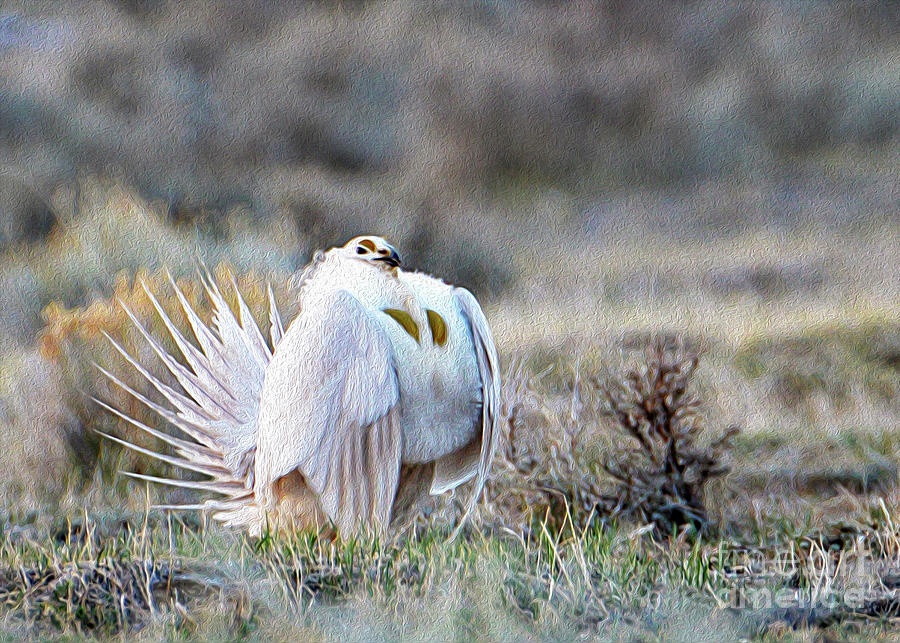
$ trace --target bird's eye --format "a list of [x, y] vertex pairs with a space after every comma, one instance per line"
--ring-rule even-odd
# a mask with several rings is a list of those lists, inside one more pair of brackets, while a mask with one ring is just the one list
[[358, 255], [359, 254], [366, 254], [367, 250], [362, 247], [357, 247], [356, 251]]

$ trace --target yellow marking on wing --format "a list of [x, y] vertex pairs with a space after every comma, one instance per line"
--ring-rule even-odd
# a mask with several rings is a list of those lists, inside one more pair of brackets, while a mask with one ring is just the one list
[[382, 311], [384, 312], [398, 322], [405, 331], [418, 342], [420, 341], [420, 334], [419, 327], [408, 312], [398, 309], [389, 308]]
[[428, 323], [430, 328], [434, 343], [442, 347], [446, 343], [448, 335], [446, 322], [445, 321], [440, 314], [428, 308], [426, 311]]

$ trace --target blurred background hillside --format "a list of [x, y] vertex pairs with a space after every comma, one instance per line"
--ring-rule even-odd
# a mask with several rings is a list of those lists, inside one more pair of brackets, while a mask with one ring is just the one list
[[145, 197], [162, 200], [167, 224], [198, 223], [203, 236], [220, 237], [229, 212], [240, 206], [255, 228], [286, 219], [300, 238], [294, 265], [316, 248], [371, 228], [397, 238], [417, 264], [455, 277], [491, 275], [484, 287], [498, 288], [512, 276], [502, 266], [501, 232], [535, 239], [567, 232], [600, 240], [619, 228], [636, 226], [689, 238], [739, 231], [751, 226], [839, 226], [895, 215], [900, 115], [900, 8], [891, 2], [805, 3], [508, 2], [497, 0], [450, 2], [241, 2], [130, 0], [115, 2], [3, 2], [0, 17], [0, 174], [3, 178], [1, 244], [45, 238], [60, 215], [45, 204], [57, 185], [74, 183], [81, 171], [115, 176]]
[[[823, 417], [840, 417], [839, 426], [896, 426], [900, 233], [897, 168], [900, 163], [900, 5], [894, 2], [516, 2], [497, 0], [422, 3], [404, 0], [247, 2], [148, 0], [41, 2], [4, 0], [0, 5], [0, 423], [7, 435], [27, 436], [15, 461], [40, 464], [48, 453], [79, 452], [85, 419], [63, 397], [65, 373], [33, 351], [45, 306], [82, 307], [113, 294], [117, 275], [167, 266], [178, 276], [191, 273], [194, 258], [282, 275], [301, 268], [315, 251], [367, 231], [395, 240], [408, 264], [473, 288], [486, 304], [505, 357], [527, 353], [540, 368], [564, 342], [595, 342], [626, 333], [669, 328], [720, 347], [709, 374], [725, 412], [745, 426], [821, 426]], [[854, 353], [871, 330], [876, 346], [872, 359]]]

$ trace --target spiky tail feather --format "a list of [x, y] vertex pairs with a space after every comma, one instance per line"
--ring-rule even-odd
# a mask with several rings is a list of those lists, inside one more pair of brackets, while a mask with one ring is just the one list
[[[226, 497], [197, 504], [159, 506], [166, 509], [195, 509], [212, 511], [214, 518], [230, 526], [247, 527], [260, 519], [252, 491], [257, 417], [265, 369], [272, 357], [272, 353], [232, 278], [238, 305], [238, 318], [232, 312], [211, 275], [205, 269], [200, 278], [214, 311], [211, 327], [203, 322], [169, 274], [169, 280], [194, 334], [199, 348], [185, 338], [173, 323], [144, 281], [142, 286], [187, 364], [183, 366], [152, 336], [121, 300], [120, 305], [184, 392], [177, 391], [154, 376], [107, 333], [107, 338], [128, 363], [166, 399], [172, 408], [157, 404], [99, 365], [94, 364], [109, 380], [190, 438], [186, 440], [152, 428], [101, 400], [93, 398], [104, 409], [173, 447], [176, 456], [165, 455], [102, 432], [102, 436], [127, 448], [182, 469], [208, 475], [210, 480], [192, 481], [123, 472], [133, 478], [183, 488], [210, 491]], [[273, 348], [279, 343], [284, 332], [271, 287], [267, 287], [269, 334]]]

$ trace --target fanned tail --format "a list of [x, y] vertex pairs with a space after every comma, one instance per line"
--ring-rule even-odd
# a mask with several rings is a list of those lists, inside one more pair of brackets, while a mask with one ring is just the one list
[[[213, 511], [213, 517], [231, 526], [246, 526], [259, 516], [252, 492], [257, 422], [260, 396], [266, 367], [273, 355], [232, 277], [232, 285], [237, 299], [238, 317], [233, 313], [212, 276], [205, 269], [200, 278], [213, 309], [212, 324], [208, 326], [200, 318], [170, 275], [169, 280], [199, 346], [192, 343], [179, 331], [144, 281], [142, 286], [188, 366], [181, 364], [152, 336], [123, 302], [119, 302], [138, 330], [178, 383], [181, 393], [155, 377], [110, 336], [106, 337], [127, 362], [167, 400], [171, 408], [156, 403], [101, 366], [95, 365], [109, 380], [191, 439], [186, 440], [149, 426], [101, 400], [93, 398], [101, 407], [173, 448], [174, 455], [166, 455], [101, 432], [104, 437], [125, 447], [176, 467], [208, 476], [209, 480], [193, 481], [123, 472], [133, 478], [183, 488], [210, 491], [225, 497], [190, 505], [163, 506], [169, 509], [199, 509]], [[280, 342], [284, 332], [271, 287], [267, 287], [270, 342], [273, 348]]]

